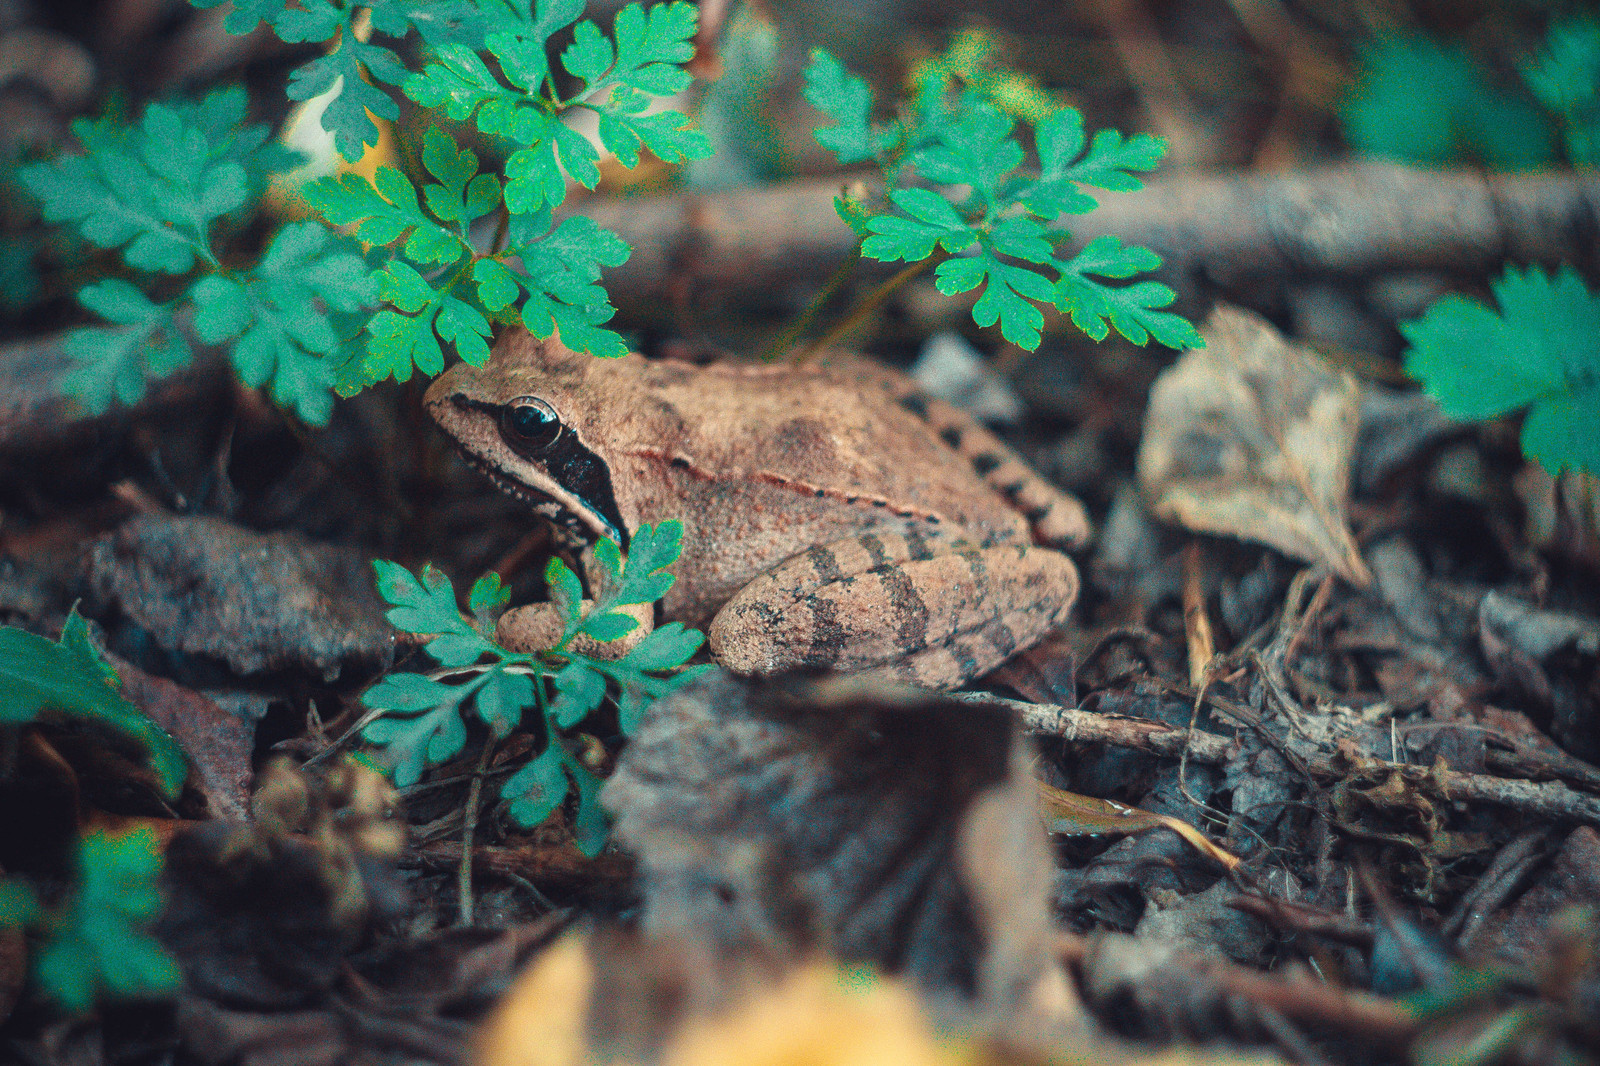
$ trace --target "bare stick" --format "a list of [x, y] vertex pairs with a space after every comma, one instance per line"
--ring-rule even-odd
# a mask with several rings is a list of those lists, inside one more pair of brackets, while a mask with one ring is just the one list
[[[1009, 707], [1019, 714], [1027, 731], [1068, 741], [1106, 743], [1175, 758], [1186, 750], [1189, 760], [1214, 765], [1226, 763], [1237, 751], [1235, 742], [1229, 738], [1173, 727], [1157, 721], [1105, 715], [1057, 705], [1031, 703], [982, 694], [958, 694], [954, 698]], [[1434, 778], [1450, 800], [1492, 803], [1548, 818], [1566, 819], [1600, 827], [1600, 796], [1590, 795], [1558, 782], [1539, 782], [1449, 771], [1439, 774], [1416, 766], [1372, 760], [1371, 767]], [[1347, 776], [1349, 772], [1324, 759], [1307, 760], [1308, 771], [1321, 779]]]
[[[1509, 259], [1523, 262], [1565, 260], [1591, 272], [1600, 269], [1600, 176], [1586, 173], [1487, 175], [1465, 170], [1422, 171], [1387, 163], [1362, 163], [1283, 173], [1242, 172], [1155, 176], [1140, 193], [1099, 195], [1099, 209], [1060, 221], [1081, 242], [1109, 233], [1153, 249], [1167, 258], [1166, 280], [1200, 272], [1219, 279], [1266, 275], [1360, 275], [1382, 270], [1439, 268], [1455, 272], [1482, 271]], [[694, 249], [695, 282], [731, 290], [757, 291], [829, 274], [856, 244], [856, 233], [840, 222], [832, 207], [841, 175], [719, 194], [584, 201], [585, 212], [635, 247], [629, 262], [606, 272], [607, 288], [620, 299], [657, 298], [668, 284], [682, 284], [686, 250]]]

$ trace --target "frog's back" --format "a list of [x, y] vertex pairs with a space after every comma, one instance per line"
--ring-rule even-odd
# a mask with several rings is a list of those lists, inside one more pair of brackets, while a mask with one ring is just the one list
[[906, 375], [851, 353], [831, 352], [814, 364], [801, 367], [730, 362], [691, 368], [657, 363], [651, 393], [660, 403], [695, 402], [702, 411], [700, 419], [687, 421], [679, 446], [688, 460], [731, 477], [811, 499], [813, 507], [834, 505], [841, 525], [858, 528], [886, 522], [926, 523], [996, 541], [1027, 536], [1027, 522], [1005, 498], [989, 486], [960, 448], [959, 432], [947, 427], [942, 432], [928, 417], [928, 400]]

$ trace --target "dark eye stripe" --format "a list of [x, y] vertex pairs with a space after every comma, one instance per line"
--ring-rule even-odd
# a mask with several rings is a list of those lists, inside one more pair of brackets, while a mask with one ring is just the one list
[[[505, 404], [493, 404], [458, 396], [457, 405], [480, 410], [494, 419], [507, 446], [531, 463], [543, 468], [550, 478], [571, 494], [609, 526], [620, 547], [627, 548], [629, 532], [621, 518], [607, 466], [601, 457], [581, 444], [576, 433], [567, 431], [549, 405], [534, 397], [522, 397]], [[548, 412], [555, 426], [550, 441], [539, 447], [529, 443], [508, 429], [507, 423], [512, 419], [512, 412], [523, 407], [541, 407]], [[529, 491], [539, 493], [537, 486], [523, 484]]]

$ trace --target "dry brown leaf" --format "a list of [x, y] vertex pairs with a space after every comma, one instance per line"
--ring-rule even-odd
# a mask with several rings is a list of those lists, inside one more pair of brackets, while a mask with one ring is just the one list
[[1207, 347], [1187, 352], [1157, 379], [1150, 396], [1138, 461], [1139, 481], [1156, 514], [1191, 529], [1259, 541], [1303, 560], [1325, 564], [1355, 585], [1366, 586], [1372, 578], [1348, 529], [1346, 511], [1352, 457], [1359, 421], [1360, 387], [1348, 373], [1336, 370], [1309, 348], [1290, 343], [1264, 319], [1240, 309], [1220, 304], [1202, 330]]
[[1238, 867], [1242, 860], [1212, 842], [1191, 825], [1178, 819], [1112, 801], [1065, 791], [1041, 782], [1035, 782], [1041, 802], [1051, 819], [1051, 832], [1072, 835], [1094, 835], [1105, 834], [1128, 835], [1156, 828], [1167, 828], [1178, 834], [1196, 849], [1230, 871]]
[[614, 839], [639, 858], [642, 928], [651, 933], [677, 931], [722, 944], [782, 945], [798, 955], [824, 947], [847, 963], [864, 962], [933, 988], [1008, 1009], [1051, 975], [1050, 850], [1032, 803], [1029, 748], [1012, 711], [862, 678], [747, 680], [717, 671], [650, 706], [601, 795], [615, 816]]

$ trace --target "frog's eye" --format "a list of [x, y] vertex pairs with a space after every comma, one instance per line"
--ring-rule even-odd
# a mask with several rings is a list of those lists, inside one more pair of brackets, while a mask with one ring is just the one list
[[560, 436], [563, 428], [560, 419], [550, 405], [535, 397], [519, 397], [503, 407], [500, 419], [501, 435], [513, 449], [521, 453], [547, 450]]

